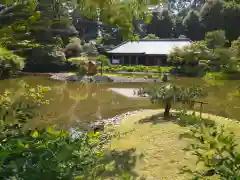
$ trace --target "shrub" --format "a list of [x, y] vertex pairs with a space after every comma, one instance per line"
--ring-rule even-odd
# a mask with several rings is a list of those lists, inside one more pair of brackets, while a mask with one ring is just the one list
[[208, 48], [213, 49], [220, 47], [224, 47], [224, 45], [225, 45], [227, 41], [226, 38], [225, 31], [221, 30], [219, 30], [215, 31], [207, 32], [205, 36], [205, 41], [207, 45]]
[[83, 49], [82, 45], [79, 44], [79, 43], [73, 42], [75, 43], [70, 43], [65, 47], [64, 52], [67, 58], [76, 57], [80, 56], [83, 51]]
[[86, 75], [88, 70], [88, 62], [89, 62], [87, 57], [83, 56], [82, 57], [72, 58], [68, 59], [68, 62], [75, 66], [78, 70], [78, 75]]
[[204, 78], [208, 79], [219, 80], [225, 80], [234, 79], [238, 80], [240, 76], [239, 75], [239, 71], [238, 73], [234, 73], [230, 74], [232, 73], [218, 72], [208, 72], [210, 73], [206, 73], [204, 77]]
[[198, 172], [194, 174], [198, 174], [198, 178], [203, 178], [203, 176], [211, 176], [216, 175], [220, 176], [220, 179], [227, 180], [235, 180], [240, 178], [240, 153], [237, 148], [237, 144], [233, 133], [228, 133], [226, 129], [222, 126], [218, 126], [215, 124], [207, 124], [204, 120], [200, 120], [201, 124], [196, 126], [192, 127], [189, 133], [185, 134], [185, 136], [194, 140], [185, 150], [190, 151], [193, 155], [197, 156], [197, 163], [203, 163], [207, 171], [204, 173]]
[[97, 61], [102, 63], [103, 66], [108, 66], [110, 63], [108, 58], [106, 57], [108, 56], [100, 55], [98, 56], [97, 57]]
[[198, 65], [200, 59], [204, 59], [209, 56], [209, 51], [204, 42], [200, 41], [198, 42], [193, 43], [190, 45], [186, 46], [182, 48], [177, 48], [173, 49], [168, 58], [168, 62], [176, 66], [181, 65]]
[[23, 69], [25, 62], [24, 63], [24, 58], [18, 56], [14, 54], [10, 51], [4, 48], [0, 47], [0, 77], [6, 77], [10, 76], [15, 73]]
[[162, 73], [160, 72], [164, 73], [169, 72], [171, 71], [173, 67], [168, 67], [152, 66], [147, 66], [139, 65], [129, 66], [113, 65], [111, 66], [104, 66], [103, 69], [105, 71], [112, 71], [114, 72], [119, 71], [136, 72], [147, 72]]
[[83, 53], [84, 51], [87, 55], [91, 56], [95, 56], [98, 55], [98, 52], [96, 47], [95, 44], [94, 44], [90, 42], [91, 43], [86, 43], [82, 46], [83, 50]]
[[69, 43], [73, 43], [80, 44], [80, 45], [85, 44], [83, 43], [85, 42], [81, 41], [82, 40], [77, 37], [72, 37], [69, 39]]
[[25, 71], [38, 72], [59, 72], [64, 70], [68, 70], [71, 68], [66, 62], [66, 58], [64, 53], [62, 49], [54, 45], [49, 45], [47, 46], [35, 48], [31, 51], [31, 54], [29, 54], [28, 59], [26, 63], [26, 65], [24, 69]]

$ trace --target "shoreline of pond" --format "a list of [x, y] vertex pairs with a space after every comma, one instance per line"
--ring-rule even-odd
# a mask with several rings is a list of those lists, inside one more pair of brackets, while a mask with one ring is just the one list
[[[125, 112], [110, 118], [98, 120], [94, 122], [89, 124], [89, 130], [100, 131], [104, 131], [106, 127], [110, 126], [115, 127], [119, 126], [122, 121], [126, 120], [132, 116], [136, 116], [139, 114], [146, 112], [152, 112], [150, 111], [158, 112], [148, 116], [151, 117], [157, 115], [155, 114], [159, 114], [159, 115], [164, 112], [164, 109], [162, 108], [160, 109], [142, 109], [131, 111]], [[229, 122], [229, 124], [234, 123], [240, 124], [240, 121], [239, 121], [236, 119], [227, 118], [222, 116], [218, 116], [213, 114], [202, 112], [204, 113], [201, 113], [202, 118], [207, 119], [213, 119], [217, 121], [220, 120], [224, 120]], [[200, 112], [189, 110], [187, 110], [187, 114], [192, 114], [193, 112], [197, 115], [200, 115]], [[173, 114], [180, 111], [174, 109], [170, 112]], [[227, 123], [226, 125], [228, 125]]]
[[160, 82], [162, 81], [158, 78], [150, 78], [134, 77], [130, 77], [114, 76], [99, 75], [91, 76], [78, 76], [74, 74], [66, 72], [62, 73], [42, 73], [26, 72], [22, 72], [17, 75], [24, 76], [33, 76], [46, 77], [53, 80], [63, 81], [74, 82], [88, 82], [99, 83], [97, 82], [104, 83], [108, 83], [110, 82], [115, 83], [134, 82]]
[[[111, 118], [104, 119], [98, 120], [89, 125], [94, 125], [98, 124], [111, 125], [118, 125], [124, 120], [139, 113], [151, 111], [159, 111], [159, 113], [163, 113], [164, 111], [163, 107], [158, 109], [141, 109], [132, 111], [128, 111], [124, 113], [122, 113]], [[240, 124], [240, 121], [236, 119], [226, 118], [228, 117], [219, 116], [214, 114], [206, 113], [201, 113], [201, 114], [204, 119], [220, 119], [229, 120], [230, 122], [234, 122]], [[197, 111], [187, 110], [187, 114], [190, 114], [195, 113], [196, 115], [200, 115], [200, 112]], [[175, 109], [174, 109], [170, 112], [173, 114], [180, 111], [179, 110]]]
[[161, 80], [159, 79], [153, 78], [149, 78], [131, 77], [111, 76], [98, 75], [92, 76], [80, 76], [72, 75], [68, 73], [51, 73], [50, 78], [55, 80], [64, 81], [68, 81], [73, 82], [71, 81], [78, 82], [98, 82], [96, 83], [101, 82], [106, 83], [110, 82], [114, 83], [131, 82], [161, 82]]

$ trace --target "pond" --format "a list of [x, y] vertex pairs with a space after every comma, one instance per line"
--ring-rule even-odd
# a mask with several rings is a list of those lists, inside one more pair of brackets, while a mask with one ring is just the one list
[[[0, 80], [0, 92], [7, 88], [15, 91], [19, 88], [19, 84], [23, 81], [35, 88], [38, 85], [48, 86], [51, 87], [51, 91], [47, 93], [46, 98], [50, 100], [50, 104], [42, 107], [40, 111], [41, 115], [40, 117], [30, 122], [31, 126], [44, 126], [52, 124], [56, 124], [67, 128], [73, 126], [84, 126], [93, 121], [112, 117], [125, 112], [140, 109], [159, 108], [159, 106], [151, 104], [148, 99], [130, 99], [108, 90], [110, 88], [136, 88], [148, 85], [147, 83], [121, 83], [91, 84], [75, 82], [62, 82], [50, 79], [46, 77], [26, 76], [28, 77], [23, 77], [14, 79]], [[203, 106], [203, 111], [209, 113], [240, 120], [240, 98], [232, 98], [231, 94], [236, 90], [237, 85], [240, 85], [240, 81], [230, 81], [208, 82], [199, 78], [189, 78], [175, 77], [172, 82], [183, 85], [187, 85], [198, 84], [204, 86], [208, 92], [208, 96], [200, 100], [209, 103]]]

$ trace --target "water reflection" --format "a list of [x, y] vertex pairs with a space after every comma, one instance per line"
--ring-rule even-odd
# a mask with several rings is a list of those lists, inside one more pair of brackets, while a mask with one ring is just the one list
[[[20, 79], [4, 80], [0, 82], [1, 91], [6, 88], [10, 88], [16, 91], [19, 89], [19, 85], [23, 84], [22, 79], [28, 84], [34, 87], [38, 85], [46, 86], [50, 86], [52, 90], [46, 94], [46, 98], [50, 100], [50, 104], [42, 107], [40, 111], [41, 117], [29, 123], [34, 126], [45, 126], [51, 124], [56, 124], [67, 128], [80, 126], [85, 127], [92, 121], [109, 118], [127, 111], [149, 108], [159, 108], [159, 106], [153, 105], [147, 100], [142, 99], [138, 100], [129, 99], [120, 95], [111, 92], [107, 88], [136, 88], [150, 85], [147, 83], [142, 83], [96, 84], [81, 83], [75, 82], [63, 82], [55, 81], [40, 77], [25, 77]], [[187, 85], [198, 84], [204, 86], [208, 92], [208, 96], [200, 100], [209, 104], [203, 106], [203, 111], [206, 112], [236, 119], [240, 119], [240, 113], [239, 109], [240, 105], [240, 99], [232, 96], [237, 87], [240, 83], [240, 81], [223, 81], [215, 83], [196, 78], [175, 78], [174, 83], [182, 85]]]

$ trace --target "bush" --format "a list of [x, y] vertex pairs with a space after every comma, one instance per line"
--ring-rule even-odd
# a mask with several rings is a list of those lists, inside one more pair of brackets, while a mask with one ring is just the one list
[[227, 41], [226, 38], [225, 31], [221, 30], [219, 30], [215, 31], [207, 32], [205, 36], [205, 41], [208, 47], [208, 48], [213, 49], [220, 47], [224, 47], [224, 45], [225, 45]]
[[79, 44], [79, 43], [73, 42], [75, 43], [69, 43], [65, 48], [64, 52], [67, 58], [76, 57], [80, 56], [83, 51], [83, 49], [82, 45]]
[[71, 65], [75, 66], [77, 68], [78, 74], [78, 75], [83, 76], [81, 75], [86, 75], [88, 70], [88, 62], [89, 62], [87, 57], [81, 56], [83, 57], [72, 58], [68, 59], [68, 62], [72, 64]]
[[98, 52], [96, 47], [95, 44], [94, 44], [90, 42], [91, 43], [86, 43], [82, 46], [83, 50], [83, 53], [84, 51], [87, 55], [91, 56], [95, 56], [98, 55]]
[[119, 71], [136, 72], [148, 72], [159, 73], [163, 73], [170, 72], [171, 71], [173, 67], [168, 67], [152, 66], [147, 66], [139, 65], [129, 66], [113, 65], [111, 66], [104, 66], [103, 69], [105, 71], [110, 71], [114, 72]]
[[181, 66], [179, 67], [181, 68], [177, 69], [177, 73], [187, 75], [185, 76], [193, 77], [200, 76], [204, 76], [206, 68], [205, 70], [205, 66], [200, 65], [198, 66], [190, 66], [184, 65], [186, 66]]
[[110, 63], [108, 58], [106, 57], [108, 56], [100, 55], [98, 56], [97, 57], [97, 61], [102, 63], [103, 66], [108, 66]]
[[182, 65], [198, 65], [200, 59], [205, 59], [209, 57], [209, 50], [206, 45], [203, 41], [199, 41], [199, 42], [192, 43], [191, 45], [186, 46], [182, 48], [177, 48], [173, 49], [168, 58], [168, 62], [175, 66]]
[[185, 150], [189, 151], [197, 157], [197, 163], [203, 163], [207, 171], [203, 173], [201, 172], [192, 172], [199, 175], [194, 179], [203, 178], [207, 176], [219, 175], [220, 179], [227, 180], [235, 180], [240, 178], [240, 153], [237, 148], [237, 144], [233, 133], [228, 133], [223, 126], [218, 126], [214, 123], [208, 124], [204, 121], [200, 119], [201, 124], [192, 127], [189, 133], [184, 136], [194, 140]]
[[34, 48], [31, 52], [31, 54], [29, 54], [28, 59], [26, 63], [26, 65], [24, 69], [25, 71], [36, 72], [58, 72], [71, 69], [71, 66], [67, 64], [66, 58], [64, 53], [62, 49], [56, 46], [52, 45], [47, 45], [49, 46]]
[[208, 79], [219, 80], [229, 80], [233, 79], [238, 80], [240, 78], [240, 74], [239, 72], [235, 73], [231, 73], [219, 72], [208, 72], [210, 73], [206, 73], [204, 77], [204, 78]]
[[10, 51], [4, 48], [0, 47], [0, 77], [8, 77], [12, 75], [13, 74], [17, 73], [17, 72], [22, 70], [24, 66], [25, 62], [24, 63], [24, 58], [18, 56], [14, 54]]

